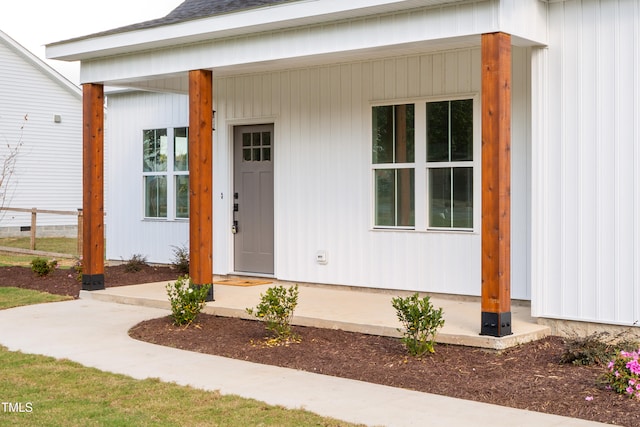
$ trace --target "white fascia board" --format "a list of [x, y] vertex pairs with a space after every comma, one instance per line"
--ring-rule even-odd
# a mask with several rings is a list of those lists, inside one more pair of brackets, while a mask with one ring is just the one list
[[427, 6], [434, 6], [452, 3], [466, 3], [470, 1], [452, 0], [304, 0], [261, 8], [247, 10], [174, 24], [107, 35], [76, 39], [49, 44], [46, 48], [46, 58], [68, 61], [82, 60], [160, 48], [177, 44], [194, 43], [200, 41], [302, 25], [306, 25], [379, 13], [385, 13]]

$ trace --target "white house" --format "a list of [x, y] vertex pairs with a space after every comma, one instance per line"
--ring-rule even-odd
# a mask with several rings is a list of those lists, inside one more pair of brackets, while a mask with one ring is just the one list
[[[212, 273], [264, 275], [292, 281], [477, 296], [482, 300], [481, 333], [498, 336], [510, 334], [510, 300], [530, 300], [532, 315], [548, 321], [565, 320], [632, 326], [640, 319], [640, 42], [640, 0], [298, 0], [218, 1], [188, 0], [164, 18], [47, 46], [48, 57], [80, 62], [86, 102], [85, 150], [95, 154], [84, 162], [86, 171], [100, 170], [103, 120], [98, 111], [104, 84], [131, 89], [109, 96], [109, 218], [107, 258], [121, 259], [139, 252], [158, 262], [170, 261], [173, 245], [190, 244], [193, 278], [205, 284]], [[85, 290], [103, 287], [100, 256], [103, 200], [101, 176], [97, 171], [85, 186], [85, 211], [93, 212], [93, 246], [85, 247]]]
[[[0, 186], [0, 206], [7, 208], [37, 209], [73, 212], [82, 207], [82, 139], [81, 135], [82, 117], [82, 95], [81, 90], [6, 34], [0, 31], [0, 170], [12, 149], [17, 152], [14, 165], [8, 170], [0, 174], [6, 179]], [[63, 235], [76, 236], [77, 217], [72, 215], [42, 214], [37, 217], [38, 235]], [[31, 213], [11, 211], [0, 211], [0, 235], [19, 235], [31, 225]]]

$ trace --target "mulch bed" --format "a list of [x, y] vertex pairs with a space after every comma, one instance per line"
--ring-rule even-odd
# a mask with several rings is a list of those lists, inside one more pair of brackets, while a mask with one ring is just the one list
[[[29, 267], [17, 266], [10, 267], [0, 267], [0, 287], [12, 286], [46, 292], [78, 298], [82, 286], [75, 270], [58, 268], [45, 277], [38, 277]], [[140, 271], [134, 272], [127, 272], [126, 265], [122, 265], [105, 267], [105, 283], [107, 287], [121, 286], [164, 281], [168, 282], [176, 279], [180, 275], [169, 267], [144, 265], [140, 266]]]
[[[460, 398], [631, 427], [640, 427], [640, 402], [604, 389], [597, 381], [606, 368], [602, 366], [579, 366], [559, 363], [565, 347], [562, 338], [551, 337], [501, 352], [451, 345], [437, 345], [435, 354], [419, 359], [408, 357], [399, 339], [317, 328], [293, 327], [302, 338], [301, 342], [280, 347], [262, 346], [266, 333], [263, 323], [201, 314], [196, 325], [186, 328], [174, 327], [169, 317], [150, 320], [135, 326], [129, 334], [136, 339], [187, 350], [285, 367]], [[56, 270], [49, 277], [39, 278], [27, 267], [0, 267], [0, 286], [15, 286], [77, 297], [81, 286], [72, 270]], [[167, 267], [145, 267], [137, 273], [125, 272], [125, 266], [105, 267], [105, 281], [108, 287], [150, 282], [174, 280], [179, 274]]]

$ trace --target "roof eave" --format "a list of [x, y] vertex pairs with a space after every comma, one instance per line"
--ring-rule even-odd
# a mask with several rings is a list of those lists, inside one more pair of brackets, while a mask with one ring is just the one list
[[347, 2], [340, 0], [325, 1], [311, 0], [302, 0], [257, 9], [253, 9], [145, 29], [140, 29], [111, 34], [91, 36], [48, 44], [46, 48], [47, 58], [68, 61], [87, 60], [100, 57], [145, 51], [180, 44], [196, 43], [201, 41], [298, 26], [318, 24], [325, 22], [422, 7], [467, 2], [463, 0], [351, 0]]

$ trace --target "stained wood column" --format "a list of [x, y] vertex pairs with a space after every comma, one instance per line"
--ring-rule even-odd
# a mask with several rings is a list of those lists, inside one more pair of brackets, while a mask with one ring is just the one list
[[510, 256], [510, 166], [511, 88], [511, 38], [509, 34], [501, 33], [482, 34], [481, 50], [482, 62], [482, 272], [481, 335], [501, 337], [511, 334]]
[[[190, 276], [194, 284], [203, 285], [212, 283], [213, 274], [212, 263], [213, 238], [212, 229], [212, 185], [213, 181], [212, 148], [213, 117], [212, 72], [208, 70], [195, 70], [189, 72], [189, 155], [190, 215]], [[213, 301], [213, 289], [207, 299]]]
[[83, 217], [82, 232], [83, 236], [82, 253], [82, 289], [90, 291], [104, 289], [104, 147], [104, 89], [102, 84], [83, 84]]

